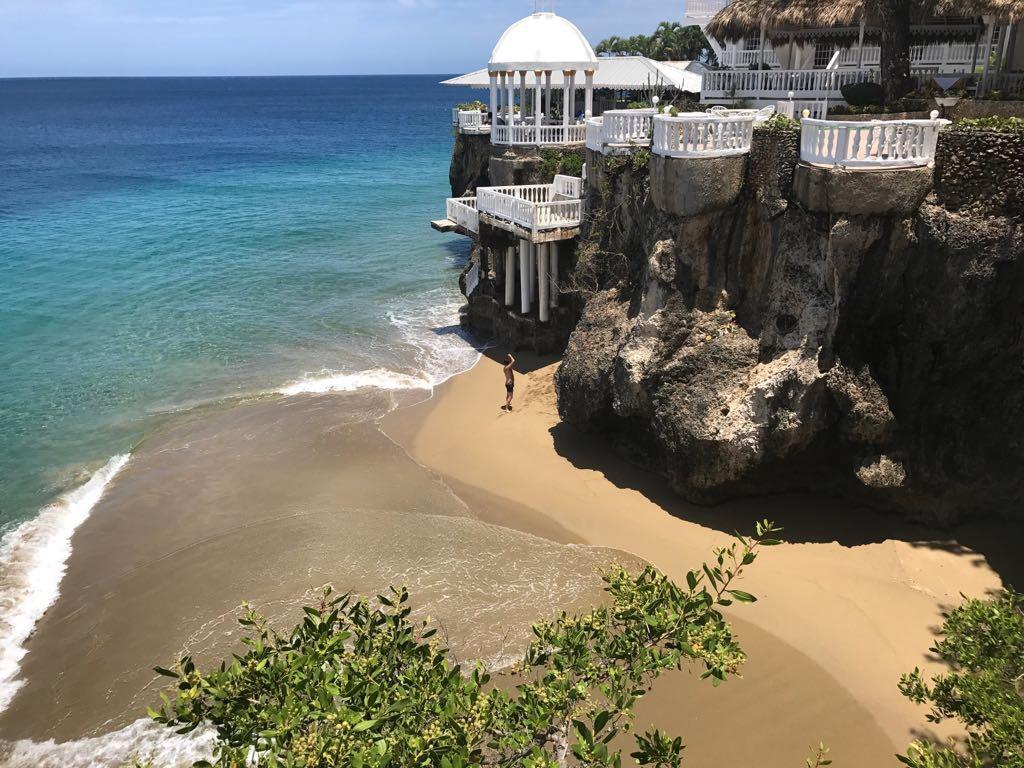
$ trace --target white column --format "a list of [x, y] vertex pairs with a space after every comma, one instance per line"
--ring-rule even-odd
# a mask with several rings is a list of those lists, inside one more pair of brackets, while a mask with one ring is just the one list
[[545, 73], [545, 88], [546, 92], [544, 104], [545, 104], [545, 115], [550, 118], [553, 113], [551, 100], [552, 94], [552, 71], [548, 69]]
[[[507, 124], [511, 127], [514, 122], [514, 108], [515, 96], [514, 92], [515, 84], [515, 72], [509, 72], [506, 77], [507, 81], [507, 102], [506, 106], [507, 112]], [[510, 131], [510, 144], [511, 142], [511, 133]]]
[[490, 100], [489, 104], [491, 115], [491, 120], [492, 126], [495, 121], [495, 117], [497, 113], [497, 82], [495, 73], [489, 73], [490, 89]]
[[530, 277], [529, 294], [531, 304], [537, 299], [537, 246], [528, 242], [529, 266]]
[[516, 269], [515, 258], [515, 249], [513, 245], [506, 248], [505, 261], [505, 295], [504, 300], [505, 306], [513, 306], [515, 299]]
[[497, 73], [498, 84], [497, 105], [498, 111], [494, 119], [497, 120], [504, 117], [505, 96], [506, 86], [506, 76], [504, 72]]
[[988, 26], [988, 31], [986, 45], [984, 51], [984, 58], [982, 78], [979, 83], [976, 95], [980, 96], [985, 94], [988, 89], [987, 83], [994, 40], [995, 26], [996, 28], [995, 20], [991, 18], [986, 18], [986, 22]]
[[527, 71], [520, 71], [520, 113], [524, 125], [526, 125], [527, 111]]
[[550, 306], [552, 309], [557, 308], [559, 301], [559, 247], [557, 242], [548, 244], [548, 252], [549, 272], [550, 286], [549, 290]]
[[543, 114], [542, 104], [541, 106], [542, 71], [534, 71], [535, 78], [534, 89], [534, 121], [537, 147], [542, 144], [541, 137], [541, 130]]
[[549, 304], [550, 300], [549, 296], [550, 286], [548, 272], [549, 255], [550, 244], [544, 243], [537, 246], [539, 252], [537, 260], [537, 267], [539, 275], [538, 317], [541, 322], [548, 322], [550, 309]]
[[562, 120], [563, 128], [567, 129], [569, 124], [570, 104], [569, 90], [570, 84], [570, 71], [563, 71], [563, 85], [562, 89], [563, 93], [563, 105], [562, 109], [563, 113], [563, 118]]
[[575, 111], [576, 95], [576, 71], [571, 69], [570, 74], [569, 103], [570, 103], [570, 123], [575, 123], [575, 117], [576, 109]]
[[520, 287], [521, 313], [528, 314], [530, 309], [530, 305], [529, 288], [530, 284], [529, 269], [528, 242], [525, 240], [520, 240], [519, 251]]
[[585, 117], [589, 118], [593, 116], [593, 102], [594, 70], [585, 70]]
[[863, 15], [860, 22], [858, 48], [858, 71], [862, 71], [864, 66], [864, 45], [866, 21]]

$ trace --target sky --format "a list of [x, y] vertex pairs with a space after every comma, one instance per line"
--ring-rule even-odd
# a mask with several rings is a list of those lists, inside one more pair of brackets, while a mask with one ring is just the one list
[[[0, 77], [208, 75], [246, 75], [460, 73], [485, 66], [491, 50], [505, 27], [534, 10], [534, 0], [0, 0]], [[682, 21], [684, 0], [555, 0], [555, 11], [575, 22], [593, 43], [611, 35], [650, 34], [661, 20]]]

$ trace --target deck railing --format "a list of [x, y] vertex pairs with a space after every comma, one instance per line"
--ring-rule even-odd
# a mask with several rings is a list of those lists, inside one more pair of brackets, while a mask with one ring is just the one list
[[[951, 42], [947, 43], [931, 43], [911, 46], [910, 50], [912, 66], [931, 66], [948, 67], [969, 70], [974, 60], [975, 43], [971, 42]], [[862, 61], [860, 53], [856, 47], [841, 49], [838, 64], [843, 67], [854, 66], [878, 66], [880, 62], [880, 46], [864, 46]]]
[[746, 154], [750, 150], [755, 120], [754, 115], [744, 115], [721, 117], [706, 114], [673, 117], [665, 115], [657, 115], [653, 121], [654, 130], [652, 152], [657, 155], [676, 158], [691, 157], [722, 157]]
[[610, 150], [650, 146], [653, 133], [653, 120], [657, 110], [653, 108], [646, 109], [608, 110], [601, 117], [588, 119], [587, 124], [587, 148], [607, 154]]
[[[759, 49], [727, 48], [719, 60], [723, 67], [745, 67], [756, 66], [761, 60], [761, 53]], [[776, 67], [781, 65], [772, 47], [766, 46], [763, 56], [763, 64]]]
[[806, 119], [801, 122], [801, 161], [813, 165], [850, 168], [902, 168], [926, 166], [933, 162], [940, 129], [950, 121], [935, 119], [855, 122]]
[[703, 74], [702, 98], [760, 98], [774, 100], [785, 99], [791, 91], [798, 97], [818, 99], [823, 98], [842, 98], [841, 88], [845, 85], [866, 80], [876, 82], [880, 79], [877, 70], [764, 70], [760, 71], [738, 70], [711, 71]]
[[545, 230], [580, 226], [582, 218], [582, 179], [556, 175], [554, 183], [547, 185], [527, 185], [477, 188], [478, 210], [502, 221], [519, 226], [534, 233]]
[[446, 202], [446, 214], [448, 219], [464, 229], [475, 233], [479, 233], [479, 216], [476, 197], [464, 197], [460, 198], [449, 198]]
[[534, 123], [519, 123], [512, 125], [492, 125], [491, 137], [492, 143], [506, 145], [551, 146], [581, 145], [586, 142], [586, 123], [572, 124], [567, 126], [560, 124], [538, 126]]
[[996, 74], [990, 74], [986, 80], [982, 87], [982, 95], [990, 91], [999, 91], [1005, 94], [1014, 95], [1020, 95], [1024, 94], [1024, 72], [1004, 72]]

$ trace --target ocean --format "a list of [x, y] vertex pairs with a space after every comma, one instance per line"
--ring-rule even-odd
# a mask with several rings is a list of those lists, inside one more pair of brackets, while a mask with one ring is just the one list
[[[139, 445], [153, 433], [204, 412], [272, 394], [425, 390], [473, 364], [479, 353], [458, 328], [457, 271], [468, 255], [469, 241], [432, 232], [427, 223], [443, 209], [452, 139], [448, 126], [453, 93], [437, 84], [440, 76], [270, 78], [0, 80], [0, 582], [0, 710], [13, 697], [24, 642], [58, 594], [73, 535]], [[377, 417], [388, 402], [357, 405]]]

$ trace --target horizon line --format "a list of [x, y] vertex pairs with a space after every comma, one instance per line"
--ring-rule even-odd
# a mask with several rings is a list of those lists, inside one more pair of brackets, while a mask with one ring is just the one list
[[423, 73], [356, 73], [334, 74], [239, 74], [201, 75], [118, 75], [0, 75], [0, 81], [9, 80], [56, 80], [85, 79], [238, 79], [249, 78], [253, 79], [286, 78], [300, 78], [304, 77], [319, 78], [348, 77], [386, 77], [390, 78], [407, 77], [453, 77], [453, 72], [425, 72]]

